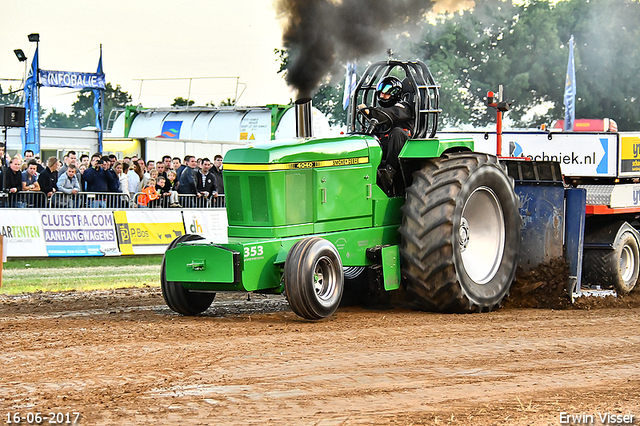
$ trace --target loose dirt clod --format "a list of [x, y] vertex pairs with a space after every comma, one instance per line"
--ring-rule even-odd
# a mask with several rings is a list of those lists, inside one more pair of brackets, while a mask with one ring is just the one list
[[533, 308], [546, 309], [595, 309], [619, 307], [624, 308], [635, 308], [640, 307], [640, 286], [627, 295], [608, 296], [604, 297], [596, 296], [579, 297], [572, 303], [566, 288], [569, 277], [568, 264], [562, 259], [555, 259], [540, 265], [526, 274], [521, 268], [517, 270], [516, 279], [511, 287], [510, 294], [503, 302], [503, 309]]
[[554, 309], [568, 309], [571, 305], [571, 301], [566, 289], [569, 276], [569, 269], [564, 259], [554, 259], [542, 264], [526, 273], [519, 267], [516, 275], [516, 279], [511, 287], [510, 294], [503, 303], [503, 308], [531, 308]]

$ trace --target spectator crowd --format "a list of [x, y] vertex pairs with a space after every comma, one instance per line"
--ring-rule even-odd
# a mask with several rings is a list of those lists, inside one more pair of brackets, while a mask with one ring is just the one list
[[26, 150], [23, 156], [17, 155], [11, 158], [5, 154], [4, 144], [0, 143], [0, 178], [1, 192], [0, 205], [8, 207], [106, 207], [117, 208], [140, 207], [224, 207], [224, 184], [222, 174], [222, 155], [215, 155], [213, 162], [208, 158], [197, 158], [189, 154], [182, 159], [165, 155], [159, 161], [147, 160], [135, 156], [118, 159], [115, 154], [108, 155], [96, 153], [91, 156], [83, 154], [78, 157], [75, 151], [69, 150], [61, 161], [56, 157], [49, 157], [44, 164], [31, 150]]

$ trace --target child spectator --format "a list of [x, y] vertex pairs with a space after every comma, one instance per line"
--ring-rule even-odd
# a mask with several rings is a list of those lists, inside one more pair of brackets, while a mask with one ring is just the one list
[[166, 207], [170, 204], [167, 202], [171, 196], [171, 191], [167, 190], [168, 186], [165, 187], [166, 180], [164, 176], [159, 176], [156, 180], [156, 191], [160, 197], [159, 202], [162, 207]]
[[154, 207], [158, 204], [154, 202], [160, 198], [160, 196], [156, 190], [156, 182], [154, 178], [150, 178], [147, 183], [147, 185], [141, 190], [142, 194], [138, 196], [138, 207], [143, 208], [150, 207]]
[[148, 184], [149, 179], [153, 178], [157, 181], [158, 174], [157, 170], [154, 169], [149, 172], [143, 175], [141, 187], [143, 188], [147, 186]]
[[179, 201], [179, 197], [176, 189], [178, 184], [177, 179], [177, 175], [174, 169], [167, 172], [167, 185], [164, 185], [168, 187], [171, 194], [170, 203], [170, 207], [181, 207]]

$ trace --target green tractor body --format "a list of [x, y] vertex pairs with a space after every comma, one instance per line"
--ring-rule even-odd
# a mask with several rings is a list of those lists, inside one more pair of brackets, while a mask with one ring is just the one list
[[[376, 175], [382, 151], [375, 137], [359, 135], [327, 139], [296, 139], [284, 144], [267, 143], [229, 151], [225, 160], [226, 205], [229, 225], [227, 244], [217, 244], [201, 240], [181, 243], [166, 253], [166, 280], [181, 283], [186, 289], [204, 291], [245, 291], [269, 293], [283, 292], [282, 269], [289, 251], [296, 242], [309, 235], [315, 235], [328, 240], [337, 248], [344, 267], [365, 267], [373, 264], [365, 250], [377, 247], [383, 248], [384, 287], [388, 290], [397, 289], [400, 283], [400, 273], [398, 247], [399, 239], [398, 229], [402, 220], [401, 208], [405, 197], [388, 197], [376, 183]], [[415, 158], [437, 157], [454, 143], [431, 139], [408, 141], [403, 151]], [[456, 146], [468, 148], [470, 141], [455, 140]]]
[[[513, 279], [519, 242], [519, 219], [512, 182], [493, 156], [473, 153], [473, 139], [440, 140], [434, 137], [439, 110], [437, 86], [425, 65], [419, 62], [388, 61], [374, 64], [366, 70], [352, 98], [350, 133], [333, 138], [318, 139], [302, 137], [286, 142], [262, 143], [226, 152], [224, 174], [229, 243], [217, 244], [196, 235], [186, 235], [175, 240], [166, 250], [161, 277], [163, 296], [169, 307], [182, 314], [197, 314], [209, 308], [216, 292], [235, 291], [285, 294], [294, 312], [307, 319], [320, 319], [332, 314], [340, 303], [343, 292], [359, 276], [375, 282], [377, 290], [395, 290], [404, 284], [421, 308], [458, 312], [489, 309], [500, 303]], [[382, 151], [378, 139], [364, 130], [369, 124], [358, 118], [357, 104], [375, 105], [375, 85], [380, 79], [391, 74], [402, 76], [411, 91], [408, 95], [415, 108], [415, 132], [399, 154], [401, 169], [394, 179], [401, 179], [406, 192], [397, 195], [380, 182]]]

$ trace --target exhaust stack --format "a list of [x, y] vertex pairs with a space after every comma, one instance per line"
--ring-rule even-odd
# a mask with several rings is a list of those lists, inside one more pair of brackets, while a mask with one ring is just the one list
[[312, 137], [312, 105], [311, 98], [300, 98], [295, 101], [296, 136], [296, 137], [301, 138], [308, 138]]

